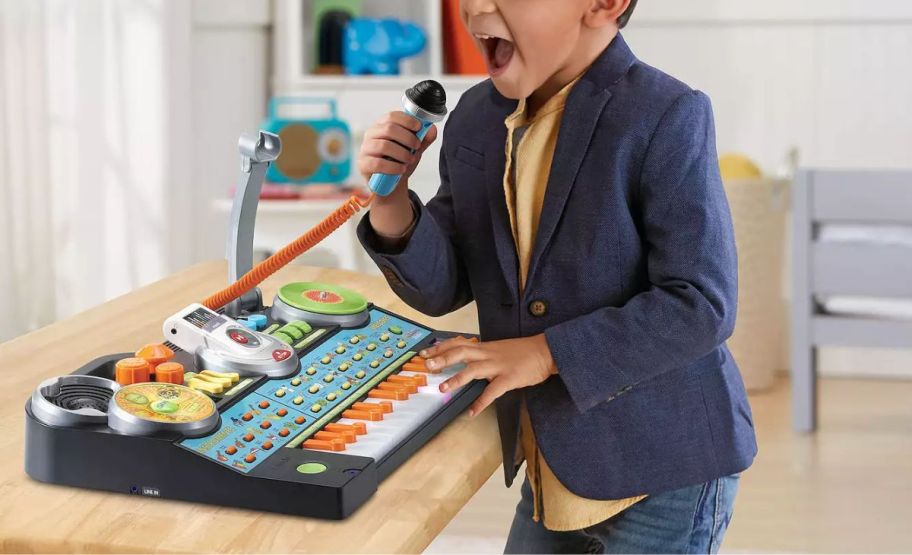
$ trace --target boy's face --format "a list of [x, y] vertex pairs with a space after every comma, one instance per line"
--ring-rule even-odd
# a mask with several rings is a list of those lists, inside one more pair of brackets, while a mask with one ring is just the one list
[[519, 99], [528, 97], [551, 77], [570, 64], [586, 25], [587, 13], [592, 10], [593, 0], [461, 0], [461, 12], [464, 22], [486, 60], [489, 73], [497, 90], [507, 98]]

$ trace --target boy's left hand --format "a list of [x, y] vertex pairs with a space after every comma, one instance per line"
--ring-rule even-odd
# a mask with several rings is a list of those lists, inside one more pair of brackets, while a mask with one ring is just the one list
[[445, 392], [458, 388], [476, 379], [487, 379], [490, 383], [469, 409], [470, 416], [475, 416], [508, 391], [539, 384], [558, 372], [546, 341], [544, 333], [530, 337], [478, 343], [462, 338], [454, 338], [424, 350], [420, 354], [425, 357], [427, 366], [432, 369], [440, 369], [464, 362], [467, 366], [456, 375], [441, 384], [439, 390]]

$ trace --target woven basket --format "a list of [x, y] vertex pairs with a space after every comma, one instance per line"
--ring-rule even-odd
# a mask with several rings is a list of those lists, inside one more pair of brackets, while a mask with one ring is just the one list
[[747, 388], [755, 391], [772, 386], [776, 371], [782, 369], [787, 358], [788, 314], [784, 290], [786, 263], [786, 226], [789, 204], [790, 182], [771, 179], [737, 179], [724, 182], [732, 213], [738, 254], [739, 288], [737, 322], [729, 347], [740, 368]]

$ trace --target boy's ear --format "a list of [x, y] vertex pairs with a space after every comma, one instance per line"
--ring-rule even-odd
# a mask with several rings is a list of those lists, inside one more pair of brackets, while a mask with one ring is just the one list
[[617, 25], [617, 20], [626, 10], [630, 4], [631, 0], [590, 0], [590, 5], [584, 17], [584, 24], [592, 28], [599, 28], [608, 25]]

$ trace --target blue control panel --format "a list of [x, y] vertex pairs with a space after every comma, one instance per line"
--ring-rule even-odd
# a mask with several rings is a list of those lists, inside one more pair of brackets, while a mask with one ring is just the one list
[[214, 433], [204, 437], [182, 440], [181, 445], [232, 468], [244, 472], [250, 471], [270, 454], [287, 443], [315, 420], [299, 410], [288, 407], [270, 400], [254, 392], [249, 394], [222, 413], [220, 426]]
[[[297, 444], [304, 439], [296, 436], [311, 429], [321, 420], [332, 416], [350, 403], [353, 395], [362, 396], [385, 370], [431, 334], [430, 330], [375, 309], [371, 309], [369, 323], [360, 328], [344, 329], [325, 339], [302, 358], [298, 374], [287, 378], [268, 380], [222, 413], [220, 428], [207, 437], [182, 440], [181, 445], [242, 472], [248, 472], [275, 450], [295, 439]], [[267, 440], [269, 449], [262, 447]]]

